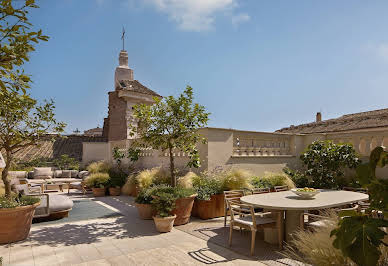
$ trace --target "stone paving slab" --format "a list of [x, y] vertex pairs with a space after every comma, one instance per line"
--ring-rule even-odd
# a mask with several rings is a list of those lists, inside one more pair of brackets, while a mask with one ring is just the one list
[[156, 231], [153, 221], [145, 221], [138, 218], [137, 211], [133, 204], [133, 198], [121, 196], [119, 197], [105, 197], [97, 199], [114, 210], [118, 211], [124, 216], [51, 225], [34, 226], [27, 240], [7, 245], [0, 246], [0, 255], [4, 260], [3, 265], [26, 265], [30, 266], [49, 265], [155, 265], [198, 265], [211, 264], [234, 265], [265, 265], [254, 258], [242, 255], [224, 247], [174, 228], [171, 233], [161, 234]]

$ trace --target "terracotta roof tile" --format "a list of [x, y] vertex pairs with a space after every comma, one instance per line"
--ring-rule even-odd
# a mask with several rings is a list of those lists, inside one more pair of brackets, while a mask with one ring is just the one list
[[136, 92], [150, 95], [158, 97], [162, 97], [161, 96], [152, 90], [148, 88], [136, 80], [122, 80], [118, 83], [120, 83], [121, 88], [118, 89], [132, 91]]
[[360, 129], [372, 128], [381, 127], [388, 127], [388, 108], [377, 110], [344, 115], [338, 118], [326, 120], [320, 122], [316, 122], [298, 125], [299, 126], [292, 126], [278, 130], [275, 132], [290, 133], [319, 133], [332, 132], [353, 130]]
[[102, 137], [81, 136], [77, 135], [71, 135], [64, 138], [59, 137], [55, 137], [53, 142], [51, 136], [43, 137], [39, 144], [40, 145], [30, 146], [25, 148], [17, 152], [14, 156], [16, 160], [24, 162], [39, 158], [45, 158], [52, 159], [59, 158], [61, 155], [66, 154], [80, 161], [82, 160], [82, 142], [105, 142], [106, 139]]

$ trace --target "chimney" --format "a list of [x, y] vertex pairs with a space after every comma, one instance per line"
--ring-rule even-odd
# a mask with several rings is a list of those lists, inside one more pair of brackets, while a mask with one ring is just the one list
[[321, 112], [317, 112], [316, 117], [316, 122], [321, 122], [322, 120], [322, 116]]

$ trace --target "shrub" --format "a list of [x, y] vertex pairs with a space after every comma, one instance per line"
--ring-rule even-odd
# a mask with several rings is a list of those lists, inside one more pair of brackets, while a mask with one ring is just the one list
[[170, 216], [170, 212], [175, 208], [175, 202], [176, 198], [171, 194], [166, 192], [158, 191], [154, 196], [151, 203], [152, 203], [152, 207], [156, 210], [158, 215], [161, 217], [166, 217]]
[[193, 187], [195, 190], [197, 194], [197, 199], [202, 200], [210, 200], [211, 196], [214, 195], [222, 193], [224, 190], [224, 185], [222, 179], [218, 178], [217, 178], [206, 172], [204, 173], [203, 173], [199, 176], [194, 177], [192, 181]]
[[152, 192], [150, 189], [146, 189], [141, 191], [140, 191], [138, 195], [135, 199], [135, 202], [139, 204], [151, 204], [153, 198], [152, 197]]
[[134, 178], [133, 182], [138, 185], [140, 189], [146, 189], [153, 185], [169, 184], [170, 180], [170, 178], [168, 174], [164, 169], [160, 168], [154, 168], [150, 169], [147, 169], [142, 171], [137, 175]]
[[110, 178], [108, 173], [93, 173], [85, 179], [85, 183], [88, 187], [95, 188], [103, 188], [107, 186], [109, 184]]
[[177, 182], [178, 184], [178, 186], [185, 188], [192, 188], [193, 186], [193, 179], [197, 178], [199, 176], [195, 174], [196, 173], [190, 171], [185, 175], [182, 177], [178, 178]]
[[309, 187], [313, 186], [311, 184], [311, 180], [306, 175], [299, 171], [290, 169], [288, 168], [284, 168], [283, 171], [286, 175], [290, 177], [290, 179], [294, 182], [295, 186], [299, 188]]
[[224, 190], [234, 190], [238, 189], [251, 188], [250, 180], [253, 176], [252, 173], [246, 170], [242, 169], [230, 169], [232, 170], [222, 172], [218, 174], [218, 178], [222, 179]]
[[251, 184], [256, 188], [266, 188], [264, 187], [272, 188], [276, 186], [281, 186], [286, 185], [290, 188], [294, 188], [295, 186], [291, 179], [285, 174], [283, 173], [279, 173], [265, 172], [263, 177], [253, 177], [251, 180]]
[[1, 197], [0, 198], [0, 209], [3, 208], [13, 208], [23, 206], [27, 206], [32, 205], [39, 202], [41, 198], [37, 197], [36, 197], [24, 195], [20, 197], [14, 195], [10, 197], [12, 198], [7, 198], [3, 196]]
[[110, 179], [109, 184], [110, 187], [123, 187], [126, 182], [128, 175], [122, 170], [118, 168], [111, 168], [109, 171], [109, 175]]
[[344, 170], [347, 168], [355, 169], [360, 163], [360, 161], [356, 154], [355, 150], [351, 144], [336, 144], [331, 141], [314, 141], [300, 157], [306, 168], [305, 174], [311, 179], [311, 187], [317, 188], [338, 189], [347, 183], [344, 179]]
[[111, 165], [107, 162], [103, 161], [99, 161], [97, 162], [92, 162], [92, 163], [88, 165], [87, 170], [91, 173], [108, 173], [111, 168]]
[[129, 176], [128, 176], [125, 183], [122, 188], [122, 193], [125, 195], [133, 195], [133, 193], [136, 188], [136, 184], [135, 175], [133, 174]]
[[62, 170], [78, 170], [79, 168], [79, 162], [74, 158], [73, 158], [66, 154], [64, 154], [58, 159], [53, 160], [53, 164], [56, 168], [57, 167]]
[[[284, 255], [310, 265], [324, 266], [331, 265], [356, 266], [356, 264], [342, 254], [341, 250], [337, 249], [333, 246], [334, 237], [330, 236], [331, 231], [336, 228], [339, 218], [333, 211], [324, 215], [328, 215], [330, 221], [327, 226], [316, 228], [313, 232], [305, 230], [303, 231], [297, 231], [294, 238], [285, 248]], [[387, 258], [388, 248], [381, 246], [380, 249], [383, 254], [380, 258], [378, 265], [387, 265]]]

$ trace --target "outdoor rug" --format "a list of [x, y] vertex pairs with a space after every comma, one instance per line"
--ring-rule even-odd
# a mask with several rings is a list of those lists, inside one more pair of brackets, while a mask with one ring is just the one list
[[207, 241], [232, 250], [237, 253], [241, 254], [267, 265], [281, 265], [285, 266], [304, 265], [301, 263], [287, 258], [279, 252], [277, 245], [272, 245], [263, 241], [263, 232], [258, 232], [256, 237], [255, 250], [255, 256], [250, 256], [251, 233], [247, 231], [240, 233], [240, 230], [234, 230], [231, 247], [228, 246], [229, 230], [229, 226], [224, 227], [224, 217], [207, 220], [203, 220], [192, 217], [190, 223], [180, 226], [174, 227], [177, 229], [185, 232]]
[[106, 207], [91, 199], [77, 200], [72, 199], [74, 204], [72, 209], [69, 213], [68, 217], [56, 220], [46, 221], [33, 221], [32, 227], [37, 226], [56, 224], [65, 223], [69, 223], [79, 221], [97, 219], [104, 218], [108, 218], [120, 216], [124, 216], [120, 213], [112, 210]]

